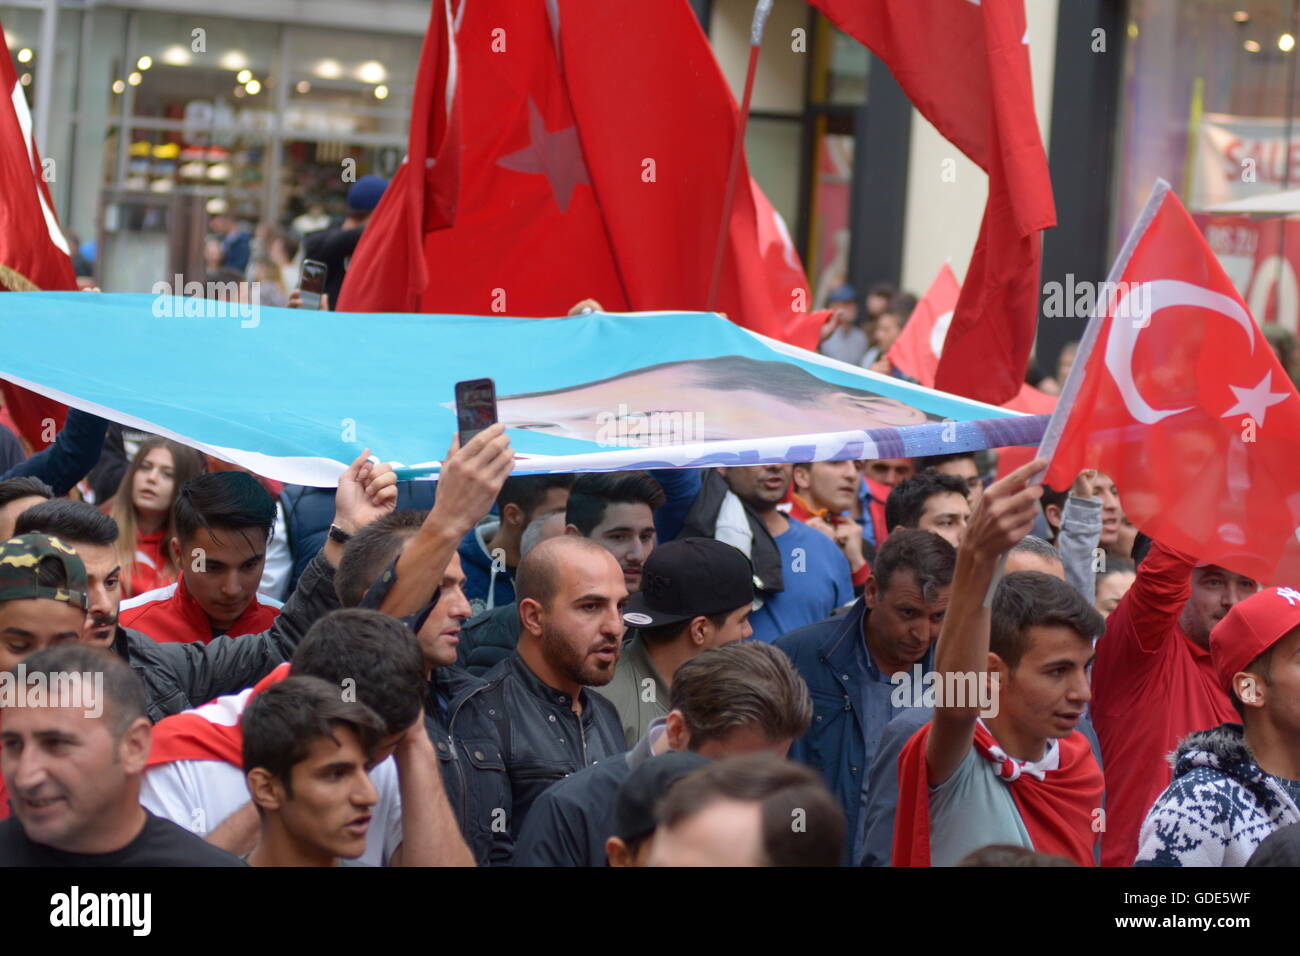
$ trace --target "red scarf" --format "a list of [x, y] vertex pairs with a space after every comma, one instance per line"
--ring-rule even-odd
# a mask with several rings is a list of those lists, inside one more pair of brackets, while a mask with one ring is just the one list
[[[1060, 752], [1059, 769], [1047, 771], [1042, 781], [1027, 773], [1021, 775], [1019, 763], [1006, 756], [986, 727], [976, 722], [974, 745], [979, 756], [999, 765], [998, 775], [1007, 779], [1017, 809], [1036, 851], [1067, 858], [1083, 866], [1095, 866], [1093, 850], [1098, 834], [1093, 830], [1094, 812], [1101, 804], [1104, 782], [1087, 738], [1076, 731], [1058, 741]], [[925, 753], [931, 722], [911, 737], [898, 758], [899, 796], [894, 833], [893, 866], [931, 866], [929, 794]]]
[[290, 663], [284, 661], [253, 687], [234, 695], [224, 696], [200, 707], [167, 717], [155, 725], [147, 767], [184, 760], [212, 760], [221, 761], [243, 768], [243, 759], [240, 720], [250, 698], [289, 676]]

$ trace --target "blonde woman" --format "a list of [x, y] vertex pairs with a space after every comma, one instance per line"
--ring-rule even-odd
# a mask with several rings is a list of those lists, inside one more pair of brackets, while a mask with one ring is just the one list
[[125, 474], [114, 500], [111, 515], [119, 526], [120, 533], [116, 547], [122, 572], [123, 598], [129, 598], [171, 583], [177, 579], [178, 569], [173, 564], [168, 543], [174, 532], [172, 525], [172, 509], [180, 484], [205, 471], [202, 456], [193, 449], [161, 437], [152, 437], [143, 442]]

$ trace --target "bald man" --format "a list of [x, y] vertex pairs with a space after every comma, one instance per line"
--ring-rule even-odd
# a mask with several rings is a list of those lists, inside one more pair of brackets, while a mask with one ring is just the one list
[[498, 722], [504, 763], [511, 782], [513, 806], [505, 823], [515, 838], [535, 798], [555, 780], [626, 750], [623, 731], [617, 710], [608, 700], [583, 688], [605, 685], [612, 679], [620, 652], [624, 624], [621, 616], [629, 594], [618, 562], [604, 547], [585, 537], [562, 536], [543, 541], [524, 557], [515, 574], [515, 588], [521, 632], [515, 652], [483, 675], [489, 683], [476, 706], [485, 706]]

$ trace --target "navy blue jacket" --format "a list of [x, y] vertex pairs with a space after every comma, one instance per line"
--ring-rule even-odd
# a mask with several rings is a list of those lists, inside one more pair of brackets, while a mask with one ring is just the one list
[[65, 495], [94, 468], [101, 455], [108, 426], [107, 421], [92, 414], [70, 408], [64, 426], [51, 446], [19, 463], [0, 476], [0, 480], [26, 476], [38, 477], [51, 487], [56, 497]]
[[497, 722], [488, 714], [483, 693], [489, 684], [457, 667], [436, 668], [430, 682], [424, 716], [426, 730], [438, 754], [444, 786], [450, 803], [456, 813], [461, 832], [479, 865], [504, 865], [510, 862], [513, 851], [513, 840], [506, 824], [512, 811], [510, 780], [506, 771]]
[[[813, 721], [807, 733], [793, 744], [788, 756], [819, 771], [846, 814], [845, 862], [858, 863], [855, 846], [863, 820], [862, 805], [868, 770], [885, 725], [873, 726], [871, 717], [863, 712], [864, 677], [858, 654], [866, 654], [863, 628], [868, 611], [861, 597], [845, 613], [795, 630], [778, 639], [774, 645], [786, 652], [809, 687], [814, 709]], [[920, 663], [923, 670], [931, 670], [932, 648]]]
[[[289, 593], [297, 586], [298, 579], [313, 557], [323, 548], [334, 513], [336, 489], [286, 485], [279, 499], [285, 513], [288, 538], [293, 564]], [[423, 510], [432, 508], [435, 495], [436, 481], [400, 481], [398, 485], [397, 509]]]

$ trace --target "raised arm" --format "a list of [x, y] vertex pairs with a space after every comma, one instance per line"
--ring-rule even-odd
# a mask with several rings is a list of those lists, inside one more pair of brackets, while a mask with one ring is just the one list
[[[937, 686], [955, 686], [943, 678], [947, 673], [977, 674], [981, 680], [988, 680], [991, 611], [984, 603], [1001, 557], [1032, 530], [1042, 492], [1041, 485], [1026, 486], [1026, 482], [1047, 465], [1043, 460], [1034, 460], [987, 488], [970, 521], [966, 536], [958, 553], [950, 601], [944, 619], [935, 656]], [[979, 706], [974, 700], [964, 707], [953, 706], [954, 702], [944, 699], [936, 706], [926, 748], [927, 776], [931, 787], [943, 783], [956, 771], [972, 747]]]
[[56, 496], [64, 496], [94, 468], [100, 457], [108, 427], [107, 421], [92, 414], [74, 408], [69, 410], [63, 429], [56, 435], [54, 443], [48, 448], [21, 462], [2, 475], [0, 479], [28, 476], [39, 478], [52, 488]]
[[434, 505], [419, 531], [403, 551], [396, 564], [396, 578], [378, 609], [394, 617], [402, 618], [420, 611], [430, 602], [447, 565], [462, 539], [491, 508], [504, 482], [513, 468], [513, 455], [503, 425], [496, 424], [477, 435], [463, 448], [454, 443], [441, 472]]
[[1095, 470], [1088, 469], [1081, 472], [1070, 490], [1061, 514], [1061, 523], [1057, 544], [1067, 582], [1077, 590], [1092, 604], [1095, 599], [1095, 574], [1093, 569], [1096, 551], [1101, 535], [1101, 504], [1099, 499], [1092, 497], [1091, 490]]
[[475, 860], [463, 837], [443, 785], [437, 756], [425, 727], [424, 715], [423, 711], [399, 742], [395, 753], [402, 807], [402, 843], [390, 861], [392, 865], [411, 866], [475, 866]]

